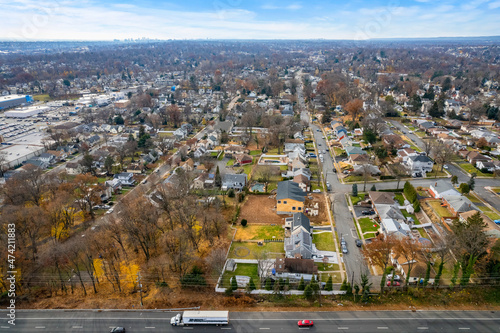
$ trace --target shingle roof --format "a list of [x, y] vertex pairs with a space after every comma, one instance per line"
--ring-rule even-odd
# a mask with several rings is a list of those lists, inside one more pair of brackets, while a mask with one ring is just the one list
[[277, 200], [286, 199], [291, 199], [297, 201], [304, 202], [305, 200], [306, 193], [301, 190], [298, 184], [292, 181], [283, 181], [278, 183], [277, 194]]
[[307, 231], [310, 232], [310, 220], [302, 213], [296, 213], [293, 215], [292, 230], [301, 226]]

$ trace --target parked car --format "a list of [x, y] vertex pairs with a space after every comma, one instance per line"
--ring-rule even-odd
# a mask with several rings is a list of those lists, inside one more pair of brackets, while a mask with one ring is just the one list
[[[400, 286], [400, 282], [396, 281], [392, 281], [392, 286]], [[391, 286], [391, 281], [388, 281], [387, 284], [387, 286]]]
[[311, 320], [302, 320], [298, 321], [298, 326], [301, 327], [310, 327], [314, 325], [313, 321]]
[[321, 146], [321, 143], [318, 143], [318, 146]]
[[375, 213], [375, 211], [373, 210], [364, 210], [363, 212], [362, 210], [362, 215], [374, 215]]
[[321, 190], [320, 189], [316, 189], [311, 192], [315, 193], [321, 193]]
[[495, 225], [496, 224], [499, 224], [500, 226], [500, 219], [496, 219], [498, 220], [494, 220]]
[[343, 245], [342, 248], [342, 252], [343, 254], [347, 254], [348, 252], [347, 246], [345, 245]]
[[355, 242], [355, 243], [357, 247], [361, 247], [362, 245], [362, 241], [360, 239], [356, 239]]
[[324, 257], [324, 255], [318, 254], [314, 255], [311, 256], [315, 259], [323, 259]]
[[444, 167], [443, 165], [444, 169], [448, 169], [449, 168], [448, 165], [444, 165]]
[[126, 331], [124, 327], [115, 327], [111, 329], [110, 332], [111, 333], [125, 333]]
[[395, 274], [397, 275], [394, 275], [394, 279], [392, 279], [392, 274], [388, 274], [387, 277], [388, 281], [389, 280], [399, 281], [401, 279], [399, 275]]
[[114, 208], [109, 208], [111, 209], [107, 210], [105, 214], [109, 214], [113, 212]]

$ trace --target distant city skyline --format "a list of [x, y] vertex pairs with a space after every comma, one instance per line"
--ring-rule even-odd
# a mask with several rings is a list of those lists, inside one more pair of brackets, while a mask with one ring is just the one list
[[500, 0], [487, 0], [463, 1], [401, 0], [303, 1], [285, 1], [201, 0], [174, 2], [149, 0], [140, 2], [117, 0], [96, 1], [92, 0], [75, 1], [71, 0], [19, 0], [10, 1], [0, 0], [3, 15], [0, 24], [0, 40], [105, 40], [138, 38], [163, 39], [343, 39], [358, 40], [380, 38], [476, 37], [500, 35]]

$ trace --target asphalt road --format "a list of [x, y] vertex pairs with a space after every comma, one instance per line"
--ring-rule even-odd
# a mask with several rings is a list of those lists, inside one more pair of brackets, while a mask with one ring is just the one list
[[[352, 282], [353, 276], [355, 282], [360, 282], [361, 273], [369, 275], [369, 270], [361, 253], [359, 248], [355, 246], [355, 239], [358, 239], [356, 228], [353, 221], [351, 212], [345, 198], [345, 194], [349, 191], [350, 186], [345, 185], [339, 182], [336, 173], [333, 172], [334, 166], [332, 157], [328, 151], [324, 156], [324, 161], [322, 164], [324, 177], [331, 185], [330, 197], [333, 204], [333, 213], [336, 229], [340, 241], [341, 234], [347, 242], [348, 253], [343, 255], [343, 260], [346, 266], [347, 279]], [[324, 151], [328, 147], [321, 131], [318, 132], [319, 127], [314, 124], [310, 124], [318, 150]]]
[[[61, 333], [74, 332], [109, 332], [110, 328], [116, 326], [122, 326], [126, 328], [127, 333], [146, 332], [182, 332], [189, 331], [210, 333], [215, 332], [233, 331], [238, 333], [273, 332], [299, 332], [303, 330], [320, 333], [343, 332], [396, 332], [400, 333], [409, 332], [500, 332], [500, 315], [492, 311], [399, 311], [333, 312], [231, 312], [229, 325], [219, 327], [208, 325], [181, 327], [173, 327], [169, 325], [170, 318], [178, 312], [140, 311], [75, 311], [53, 310], [39, 311], [17, 310], [16, 326], [10, 326], [4, 318], [0, 324], [0, 332], [39, 332]], [[301, 328], [297, 327], [297, 320], [310, 319], [314, 321], [314, 328]], [[5, 311], [2, 311], [2, 317], [5, 318]]]

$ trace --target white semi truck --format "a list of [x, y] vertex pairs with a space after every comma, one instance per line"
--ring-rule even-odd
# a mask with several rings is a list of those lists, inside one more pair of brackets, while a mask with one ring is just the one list
[[184, 311], [171, 318], [170, 325], [176, 326], [199, 325], [203, 324], [207, 325], [227, 325], [229, 321], [229, 311]]

